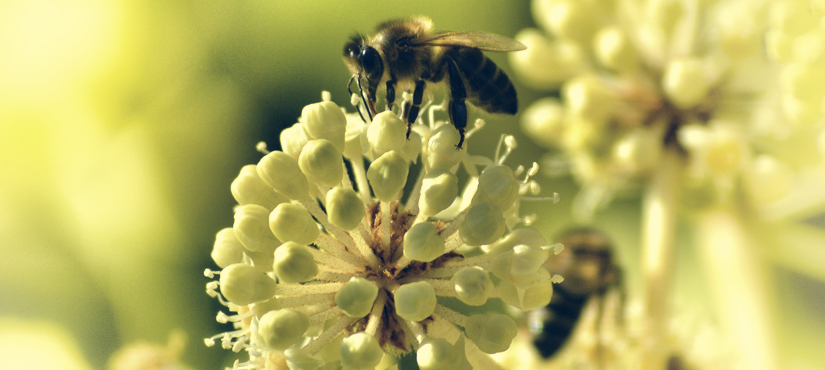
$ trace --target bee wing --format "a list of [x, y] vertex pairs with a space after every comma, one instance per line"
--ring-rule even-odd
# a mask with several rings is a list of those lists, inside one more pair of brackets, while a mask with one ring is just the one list
[[507, 52], [525, 50], [527, 47], [522, 43], [506, 37], [488, 33], [480, 32], [440, 32], [427, 36], [421, 37], [414, 41], [414, 44], [419, 45], [452, 46], [475, 48], [487, 51]]

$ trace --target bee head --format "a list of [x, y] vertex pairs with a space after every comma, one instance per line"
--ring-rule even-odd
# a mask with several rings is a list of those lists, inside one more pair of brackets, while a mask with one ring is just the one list
[[383, 74], [384, 64], [380, 55], [376, 49], [371, 46], [365, 44], [363, 37], [359, 35], [355, 35], [345, 44], [343, 52], [343, 57], [346, 63], [354, 75], [360, 75], [367, 78], [370, 82], [370, 85], [376, 85]]

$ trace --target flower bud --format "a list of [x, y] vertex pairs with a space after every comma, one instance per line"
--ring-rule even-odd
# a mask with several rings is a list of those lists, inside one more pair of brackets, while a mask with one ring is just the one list
[[688, 109], [698, 104], [705, 99], [708, 93], [710, 86], [705, 74], [704, 68], [701, 60], [696, 58], [681, 58], [669, 62], [666, 66], [664, 74], [662, 78], [662, 89], [669, 100], [677, 107], [681, 109]]
[[572, 78], [565, 83], [562, 89], [562, 93], [570, 113], [581, 119], [589, 121], [599, 125], [605, 123], [614, 112], [617, 104], [617, 99], [614, 94], [597, 75], [588, 73]]
[[409, 139], [406, 140], [401, 148], [400, 153], [403, 158], [409, 162], [416, 161], [418, 156], [421, 155], [423, 138], [419, 133], [415, 131], [411, 131], [410, 134]]
[[596, 56], [601, 64], [616, 71], [623, 72], [629, 71], [635, 68], [638, 62], [638, 57], [633, 46], [621, 28], [614, 26], [601, 29], [596, 35], [594, 41], [594, 48]]
[[487, 300], [492, 292], [494, 287], [488, 273], [482, 268], [478, 266], [468, 266], [458, 271], [450, 280], [454, 287], [457, 298], [466, 304], [473, 306], [480, 306], [487, 302]]
[[772, 59], [777, 62], [791, 62], [794, 56], [793, 45], [794, 38], [779, 30], [775, 29], [770, 29], [765, 34], [765, 40], [764, 38], [766, 54]]
[[817, 26], [818, 19], [810, 7], [815, 2], [795, 1], [781, 1], [773, 3], [770, 9], [769, 16], [770, 23], [773, 28], [779, 29], [792, 36], [798, 36]]
[[406, 141], [406, 125], [391, 111], [385, 111], [376, 115], [367, 130], [367, 139], [375, 155], [379, 156], [391, 150], [398, 150], [403, 147]]
[[328, 192], [326, 196], [326, 210], [329, 221], [334, 225], [344, 230], [349, 231], [353, 230], [358, 227], [365, 215], [365, 206], [363, 201], [353, 189], [342, 187], [335, 187]]
[[559, 146], [564, 129], [564, 108], [556, 98], [543, 98], [534, 102], [529, 106], [525, 110], [522, 114], [521, 123], [521, 127], [533, 141], [546, 146]]
[[384, 353], [376, 339], [365, 332], [358, 332], [343, 339], [340, 349], [341, 359], [341, 364], [346, 369], [374, 369], [380, 363]]
[[714, 133], [707, 145], [704, 160], [708, 169], [712, 174], [719, 175], [729, 174], [739, 169], [743, 164], [747, 149], [741, 139], [734, 132], [720, 131]]
[[521, 244], [514, 247], [512, 251], [503, 253], [496, 257], [491, 267], [491, 272], [499, 278], [503, 280], [513, 280], [514, 276], [529, 274], [536, 272], [543, 264], [549, 256], [549, 250], [546, 248], [530, 246]]
[[323, 139], [316, 139], [308, 142], [301, 153], [298, 163], [301, 170], [307, 177], [327, 187], [333, 187], [340, 184], [343, 178], [343, 169], [342, 154], [330, 141]]
[[269, 210], [261, 206], [254, 204], [250, 204], [237, 207], [234, 219], [233, 229], [237, 238], [245, 248], [251, 251], [272, 250], [277, 246], [279, 242], [268, 227]]
[[738, 6], [728, 5], [722, 15], [718, 17], [718, 33], [719, 43], [722, 49], [731, 58], [739, 59], [747, 57], [759, 52], [763, 41], [762, 39], [763, 33], [757, 30], [757, 26], [754, 21], [755, 15], [751, 9], [745, 5]]
[[525, 45], [528, 49], [508, 54], [510, 62], [517, 74], [521, 77], [521, 81], [530, 86], [537, 89], [549, 89], [557, 87], [565, 80], [583, 72], [586, 68], [581, 48], [577, 43], [563, 39], [548, 40], [541, 31], [534, 29], [524, 29], [517, 34], [515, 39]]
[[795, 60], [803, 65], [812, 66], [817, 66], [821, 70], [822, 66], [825, 61], [825, 37], [825, 29], [820, 27], [811, 32], [805, 34], [795, 38], [793, 47]]
[[378, 287], [372, 282], [360, 277], [353, 277], [336, 293], [334, 298], [337, 305], [346, 315], [356, 318], [363, 317], [369, 314], [371, 310], [378, 293]]
[[281, 131], [280, 140], [281, 147], [283, 152], [295, 158], [298, 158], [302, 150], [306, 144], [311, 139], [304, 129], [304, 125], [300, 123], [297, 123], [292, 126]]
[[654, 169], [660, 158], [663, 139], [658, 131], [646, 128], [636, 128], [622, 136], [613, 146], [613, 157], [614, 163], [628, 173], [633, 174], [639, 174]]
[[421, 222], [412, 226], [406, 233], [403, 240], [403, 253], [406, 257], [418, 262], [430, 262], [442, 255], [445, 251], [444, 241], [440, 237], [436, 228], [431, 222]]
[[540, 269], [532, 275], [529, 280], [517, 285], [509, 281], [502, 280], [498, 287], [500, 298], [506, 303], [525, 311], [537, 309], [544, 307], [550, 303], [553, 291], [552, 284], [548, 270]]
[[788, 121], [798, 126], [809, 126], [814, 125], [822, 119], [822, 111], [820, 107], [814, 104], [799, 99], [789, 94], [785, 94], [781, 97], [782, 109]]
[[[609, 135], [604, 135], [604, 122], [593, 121], [577, 117], [569, 117], [566, 121], [566, 130], [563, 139], [564, 147], [572, 153], [586, 155], [592, 153], [600, 153], [604, 151], [609, 143]], [[575, 171], [579, 169], [580, 163], [575, 163], [573, 167]], [[580, 155], [571, 158], [575, 161], [580, 160]]]
[[518, 197], [519, 185], [511, 168], [507, 166], [499, 165], [486, 168], [479, 177], [477, 189], [470, 204], [489, 203], [494, 204], [499, 206], [503, 209], [507, 209], [515, 202]]
[[318, 370], [324, 363], [324, 361], [308, 354], [300, 350], [290, 348], [284, 351], [284, 358], [286, 359], [287, 365], [290, 370]]
[[667, 37], [672, 33], [678, 21], [685, 15], [686, 11], [685, 7], [680, 1], [666, 0], [652, 0], [647, 3], [647, 11], [646, 13], [652, 25], [654, 26], [656, 31], [661, 32], [663, 36]]
[[228, 300], [236, 305], [243, 306], [256, 302], [263, 301], [269, 299], [275, 295], [276, 287], [276, 282], [268, 276], [258, 271], [252, 266], [239, 263], [230, 265], [222, 270], [220, 276], [220, 284], [221, 294]]
[[273, 270], [280, 281], [286, 283], [296, 283], [305, 282], [313, 279], [318, 274], [318, 267], [311, 252], [309, 251], [307, 246], [302, 245], [292, 242], [286, 242], [275, 250], [275, 257], [273, 265]]
[[770, 204], [783, 198], [789, 194], [791, 189], [794, 175], [791, 169], [787, 164], [783, 163], [768, 155], [763, 154], [755, 158], [744, 173], [743, 184], [753, 203], [760, 205], [765, 205]]
[[215, 262], [219, 267], [224, 268], [232, 264], [241, 262], [243, 258], [243, 247], [242, 245], [235, 235], [233, 228], [225, 228], [217, 233], [211, 256]]
[[394, 293], [396, 313], [401, 317], [407, 320], [416, 321], [420, 321], [425, 319], [433, 314], [437, 302], [434, 288], [429, 283], [422, 281], [405, 284], [398, 288]]
[[461, 138], [455, 127], [449, 124], [442, 124], [435, 129], [429, 140], [427, 148], [426, 158], [429, 168], [434, 168], [441, 167], [449, 169], [461, 162], [466, 154], [467, 144], [465, 143], [461, 149], [455, 148]]
[[335, 362], [341, 362], [341, 348], [344, 337], [344, 335], [338, 335], [334, 339], [324, 346], [320, 351], [315, 355], [326, 363]]
[[468, 317], [465, 324], [465, 332], [468, 338], [474, 342], [478, 347], [482, 351], [489, 354], [501, 352], [507, 350], [517, 333], [517, 327], [515, 322], [508, 316], [501, 314], [481, 314]]
[[406, 183], [409, 167], [408, 163], [394, 150], [384, 153], [384, 154], [373, 162], [367, 171], [367, 177], [375, 195], [381, 202], [389, 202], [395, 200], [397, 196]]
[[346, 117], [340, 108], [334, 102], [328, 101], [318, 103], [311, 104], [304, 107], [302, 111], [302, 120], [304, 128], [311, 138], [316, 139], [324, 139], [328, 140], [342, 153], [345, 147], [345, 134], [347, 123]]
[[262, 158], [257, 167], [258, 174], [263, 181], [279, 193], [284, 195], [289, 198], [295, 200], [304, 198], [308, 196], [309, 184], [307, 179], [299, 167], [298, 160], [283, 152], [277, 151], [273, 151]]
[[291, 241], [299, 244], [306, 245], [314, 242], [320, 233], [316, 222], [304, 207], [290, 203], [282, 203], [275, 208], [269, 215], [269, 228], [276, 237], [283, 242]]
[[231, 183], [231, 192], [238, 203], [242, 205], [251, 204], [258, 204], [270, 210], [281, 203], [287, 202], [288, 199], [275, 191], [260, 178], [257, 172], [257, 165], [249, 165], [243, 166], [238, 177]]
[[251, 260], [252, 266], [256, 268], [260, 272], [267, 273], [272, 271], [272, 267], [274, 260], [274, 251], [279, 245], [275, 245], [270, 249], [258, 251], [245, 251], [244, 254]]
[[538, 229], [531, 227], [523, 227], [511, 231], [507, 236], [496, 242], [485, 247], [485, 250], [490, 254], [497, 254], [512, 251], [515, 246], [522, 244], [534, 247], [541, 247], [549, 244]]
[[362, 131], [364, 130], [365, 126], [358, 115], [349, 115], [347, 118], [347, 124], [345, 138], [345, 149], [342, 154], [349, 160], [362, 160], [363, 153], [361, 143]]
[[432, 168], [424, 177], [422, 181], [421, 194], [419, 201], [419, 208], [421, 213], [426, 216], [432, 216], [442, 211], [451, 205], [455, 199], [458, 193], [458, 180], [456, 175], [443, 168]]
[[288, 309], [282, 309], [267, 312], [259, 319], [258, 334], [269, 349], [282, 350], [290, 347], [303, 337], [304, 334], [309, 327], [309, 319], [306, 314], [296, 311]]
[[505, 221], [502, 215], [502, 211], [501, 207], [490, 203], [480, 203], [470, 207], [459, 229], [460, 238], [468, 245], [473, 246], [478, 246], [492, 243], [500, 238], [503, 234], [505, 230]]
[[416, 352], [416, 357], [418, 365], [421, 370], [451, 370], [458, 369], [461, 362], [463, 354], [459, 352], [457, 348], [451, 344], [446, 339], [440, 338], [429, 338], [424, 341]]
[[814, 66], [803, 63], [794, 63], [784, 68], [780, 74], [780, 81], [783, 92], [803, 101], [819, 104], [825, 94], [825, 88], [822, 87], [825, 82], [825, 68], [818, 66]]
[[[556, 0], [548, 1], [534, 1], [533, 8], [533, 13], [537, 23], [550, 30], [557, 36], [573, 40], [582, 45], [590, 45], [590, 41], [597, 28], [597, 17], [593, 15], [599, 12], [590, 2], [574, 0]], [[539, 13], [537, 9], [544, 9], [544, 11]]]

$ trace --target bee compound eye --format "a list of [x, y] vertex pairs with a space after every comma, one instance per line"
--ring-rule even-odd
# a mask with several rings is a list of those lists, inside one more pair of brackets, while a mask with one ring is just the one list
[[358, 60], [360, 52], [360, 48], [359, 47], [356, 43], [352, 42], [349, 42], [344, 45], [343, 54], [344, 57], [347, 58], [354, 60]]
[[374, 79], [379, 77], [383, 72], [383, 63], [381, 58], [377, 51], [373, 48], [369, 46], [362, 46], [360, 53], [359, 60], [364, 71], [370, 79]]

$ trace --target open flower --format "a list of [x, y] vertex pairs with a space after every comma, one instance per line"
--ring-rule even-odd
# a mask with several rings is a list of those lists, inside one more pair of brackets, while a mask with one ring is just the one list
[[[499, 313], [464, 315], [460, 307], [483, 305], [492, 297], [524, 310], [543, 307], [550, 301], [554, 279], [541, 265], [554, 249], [535, 228], [514, 226], [532, 219], [519, 217], [519, 204], [524, 195], [539, 192], [531, 177], [538, 167], [512, 169], [502, 164], [515, 144], [512, 138], [504, 139], [505, 152], [493, 159], [466, 155], [466, 148], [456, 149], [459, 133], [446, 121], [415, 126], [407, 140], [406, 127], [393, 111], [383, 112], [364, 125], [357, 114], [346, 114], [324, 94], [324, 101], [304, 107], [299, 123], [281, 133], [282, 151], [267, 152], [257, 165], [244, 166], [231, 188], [237, 203], [234, 226], [218, 232], [212, 255], [221, 272], [206, 271], [208, 276], [220, 275], [219, 281], [207, 283], [207, 290], [237, 315], [219, 314], [218, 321], [232, 323], [237, 330], [206, 339], [210, 345], [219, 337], [224, 348], [249, 352], [250, 359], [234, 368], [264, 368], [317, 369], [325, 364], [338, 363], [345, 369], [373, 369], [387, 356], [415, 351], [420, 369], [455, 369], [478, 365], [494, 366], [489, 357], [464, 355], [506, 351], [517, 332], [516, 324], [509, 316]], [[471, 177], [460, 195], [457, 171], [462, 166]], [[454, 297], [459, 303], [446, 305], [444, 297]]]

